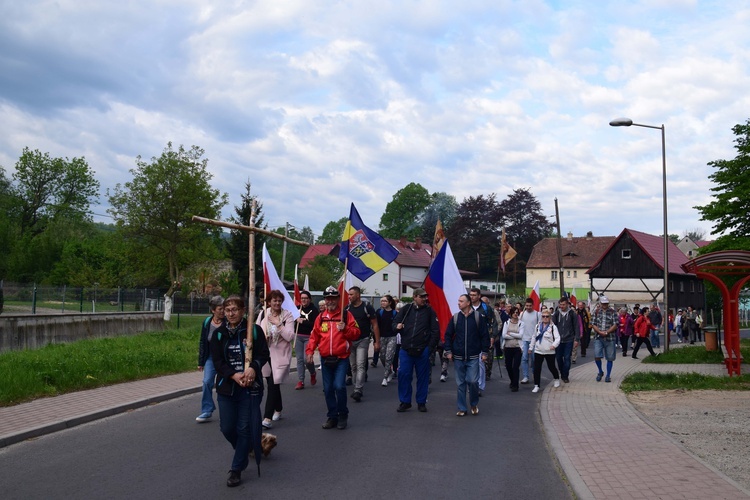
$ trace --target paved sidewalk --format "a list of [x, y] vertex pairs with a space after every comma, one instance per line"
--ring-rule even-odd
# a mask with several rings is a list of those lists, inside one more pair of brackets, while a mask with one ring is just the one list
[[[727, 375], [723, 365], [645, 365], [639, 360], [617, 355], [612, 374], [612, 383], [596, 382], [596, 367], [591, 363], [571, 369], [570, 382], [555, 390], [550, 383], [543, 390], [540, 411], [547, 438], [578, 498], [583, 499], [676, 499], [699, 498], [726, 499], [750, 498], [750, 493], [721, 473], [703, 462], [662, 431], [643, 420], [618, 387], [628, 373], [635, 371], [696, 372], [717, 375]], [[662, 472], [674, 470], [678, 463], [682, 473], [678, 475]], [[639, 471], [637, 477], [633, 476], [632, 471]]]
[[40, 399], [14, 406], [0, 408], [0, 448], [31, 438], [54, 432], [151, 404], [200, 391], [202, 386], [202, 373], [197, 371], [120, 384]]

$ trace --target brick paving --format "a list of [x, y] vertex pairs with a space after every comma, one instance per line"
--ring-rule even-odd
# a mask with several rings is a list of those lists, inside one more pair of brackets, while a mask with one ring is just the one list
[[[570, 383], [555, 389], [548, 383], [541, 395], [540, 414], [547, 439], [578, 499], [683, 499], [698, 498], [729, 499], [750, 498], [750, 493], [722, 474], [705, 464], [664, 433], [643, 420], [618, 387], [624, 376], [631, 372], [652, 370], [726, 375], [723, 365], [645, 365], [635, 359], [618, 357], [614, 364], [611, 383], [595, 382], [596, 368], [591, 363], [575, 367], [570, 372]], [[150, 404], [201, 391], [202, 374], [197, 371], [127, 383], [42, 399], [10, 407], [0, 408], [0, 448], [8, 445]], [[678, 463], [683, 473], [678, 476], [667, 472]]]
[[[575, 367], [570, 372], [570, 383], [555, 389], [549, 384], [544, 388], [540, 409], [541, 417], [548, 440], [576, 494], [579, 499], [683, 499], [698, 498], [729, 499], [750, 498], [750, 493], [733, 481], [692, 454], [665, 433], [645, 421], [619, 389], [620, 382], [627, 374], [635, 371], [694, 372], [715, 375], [727, 375], [724, 365], [647, 365], [629, 357], [618, 357], [613, 364], [612, 383], [596, 382], [597, 369], [593, 363]], [[676, 464], [680, 464], [681, 475], [670, 474]]]

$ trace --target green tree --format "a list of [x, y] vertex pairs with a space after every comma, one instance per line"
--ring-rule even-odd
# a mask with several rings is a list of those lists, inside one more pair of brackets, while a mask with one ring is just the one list
[[454, 196], [443, 192], [435, 192], [430, 195], [431, 201], [422, 213], [420, 220], [421, 236], [425, 242], [432, 242], [434, 235], [438, 219], [440, 220], [445, 230], [450, 227], [456, 215], [458, 204]]
[[485, 277], [494, 277], [497, 266], [497, 258], [499, 254], [501, 233], [501, 224], [498, 218], [499, 206], [494, 193], [487, 196], [481, 195], [474, 197], [470, 196], [464, 199], [459, 206], [450, 228], [446, 229], [446, 234], [455, 258], [457, 266], [461, 269], [474, 271]]
[[329, 286], [336, 286], [343, 272], [343, 264], [339, 261], [337, 257], [328, 255], [318, 255], [312, 260], [308, 266], [303, 269], [299, 278], [300, 284], [304, 282], [305, 274], [309, 277], [310, 290], [324, 290]]
[[689, 231], [685, 230], [684, 236], [688, 237], [694, 242], [703, 241], [706, 236], [706, 231], [697, 227]]
[[[249, 233], [232, 228], [227, 246], [232, 263], [232, 268], [235, 272], [243, 295], [247, 294], [249, 279], [249, 264], [248, 260], [249, 240]], [[230, 221], [236, 224], [247, 226], [249, 224], [253, 200], [256, 200], [256, 211], [255, 226], [266, 230], [263, 213], [263, 204], [251, 191], [251, 184], [249, 180], [245, 184], [245, 191], [241, 196], [241, 204], [235, 206], [235, 215], [230, 217]], [[262, 285], [263, 281], [262, 256], [262, 247], [267, 237], [256, 232], [255, 241], [255, 282]]]
[[750, 211], [750, 119], [744, 124], [738, 124], [732, 129], [736, 137], [735, 146], [738, 154], [733, 160], [717, 160], [707, 163], [716, 169], [708, 178], [715, 184], [709, 189], [714, 193], [713, 200], [706, 205], [694, 207], [701, 213], [701, 220], [710, 221], [714, 223], [712, 234], [728, 233], [737, 237], [750, 237], [750, 219], [747, 215]]
[[316, 244], [335, 244], [340, 242], [343, 235], [344, 228], [348, 220], [348, 217], [343, 217], [337, 221], [331, 221], [325, 226], [320, 237], [317, 239]]
[[220, 233], [220, 229], [191, 221], [192, 215], [198, 215], [209, 218], [218, 218], [222, 207], [227, 204], [227, 196], [212, 187], [209, 182], [214, 176], [207, 169], [208, 160], [203, 158], [204, 150], [196, 146], [186, 150], [182, 145], [175, 151], [170, 142], [159, 157], [152, 157], [150, 164], [137, 157], [137, 168], [130, 171], [134, 178], [123, 186], [118, 183], [111, 196], [108, 189], [109, 202], [112, 208], [108, 210], [127, 240], [160, 256], [167, 266], [170, 284], [179, 282], [181, 269], [193, 262], [206, 259], [208, 253], [219, 254], [216, 246]]
[[430, 204], [432, 200], [427, 189], [417, 183], [412, 182], [394, 194], [391, 201], [387, 204], [384, 212], [380, 220], [380, 226], [379, 233], [384, 237], [397, 239], [405, 236], [410, 239], [421, 235], [422, 231], [419, 220], [425, 210]]
[[[299, 264], [308, 247], [296, 244], [286, 243], [286, 263], [284, 267], [284, 275], [281, 280], [292, 281], [294, 278], [294, 267]], [[283, 240], [270, 237], [266, 244], [277, 271], [281, 276], [282, 268], [282, 260], [284, 244]], [[302, 230], [298, 230], [294, 227], [290, 226], [287, 233], [284, 226], [273, 231], [282, 236], [286, 232], [288, 237], [295, 240], [312, 243], [310, 240], [314, 238], [311, 228], [305, 226]]]
[[74, 158], [70, 161], [66, 158], [53, 158], [47, 153], [42, 153], [38, 150], [31, 151], [25, 147], [16, 165], [16, 171], [13, 175], [14, 184], [13, 188], [19, 202], [18, 211], [20, 219], [20, 229], [22, 234], [28, 232], [38, 234], [44, 231], [49, 221], [61, 218], [72, 220], [90, 220], [89, 209], [91, 201], [98, 196], [99, 183], [95, 180], [93, 172], [84, 158]]

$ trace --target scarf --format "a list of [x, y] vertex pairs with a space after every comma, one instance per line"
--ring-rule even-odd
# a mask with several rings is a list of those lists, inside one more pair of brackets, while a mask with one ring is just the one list
[[544, 334], [551, 323], [546, 324], [546, 326], [543, 322], [539, 324], [539, 329], [540, 333], [539, 334], [536, 338], [536, 343], [540, 343], [542, 339]]

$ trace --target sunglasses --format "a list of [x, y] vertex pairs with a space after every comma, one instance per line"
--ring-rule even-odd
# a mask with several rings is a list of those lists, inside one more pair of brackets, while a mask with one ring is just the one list
[[551, 316], [549, 315], [542, 315], [542, 318], [548, 318]]

